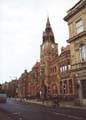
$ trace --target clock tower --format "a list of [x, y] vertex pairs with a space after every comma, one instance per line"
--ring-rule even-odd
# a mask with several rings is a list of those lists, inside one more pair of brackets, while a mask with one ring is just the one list
[[[44, 94], [48, 94], [47, 93], [48, 90], [47, 90], [49, 87], [50, 71], [50, 66], [52, 62], [53, 64], [53, 61], [57, 58], [58, 54], [58, 45], [59, 44], [55, 43], [55, 40], [52, 28], [51, 29], [51, 25], [48, 17], [47, 20], [45, 31], [43, 33], [43, 39], [42, 43], [40, 47], [40, 62], [41, 76], [41, 85], [42, 87], [40, 88], [43, 88], [43, 92]], [[44, 85], [44, 89], [43, 87]], [[48, 95], [44, 95], [46, 96]]]
[[40, 55], [41, 64], [45, 64], [45, 63], [47, 60], [51, 62], [58, 56], [58, 45], [59, 44], [55, 43], [55, 40], [54, 36], [50, 23], [49, 18], [47, 18], [47, 21], [45, 31], [43, 33], [43, 41], [41, 46]]

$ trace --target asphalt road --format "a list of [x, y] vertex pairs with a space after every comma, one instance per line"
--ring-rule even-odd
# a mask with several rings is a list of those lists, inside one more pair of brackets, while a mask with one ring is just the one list
[[[41, 105], [29, 103], [19, 102], [17, 102], [13, 100], [8, 100], [6, 104], [0, 104], [0, 110], [4, 111], [3, 112], [2, 116], [3, 115], [6, 115], [7, 113], [9, 120], [85, 120], [86, 120], [86, 110], [82, 109], [84, 110], [79, 109], [67, 108], [55, 108], [57, 109], [53, 108], [47, 107]], [[8, 120], [5, 116], [4, 120], [7, 120]], [[2, 120], [4, 119], [0, 119], [1, 120]]]

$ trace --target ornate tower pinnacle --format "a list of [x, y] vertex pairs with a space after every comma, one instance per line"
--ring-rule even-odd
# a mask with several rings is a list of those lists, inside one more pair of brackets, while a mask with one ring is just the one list
[[45, 31], [43, 33], [43, 43], [47, 41], [50, 42], [54, 43], [54, 36], [51, 26], [50, 22], [49, 17], [47, 19]]
[[49, 17], [47, 17], [46, 29], [47, 28], [51, 28], [50, 21], [49, 22]]

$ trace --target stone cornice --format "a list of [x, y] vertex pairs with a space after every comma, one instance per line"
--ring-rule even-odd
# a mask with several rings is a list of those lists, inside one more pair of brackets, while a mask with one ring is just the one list
[[81, 37], [86, 36], [86, 30], [82, 32], [71, 38], [67, 40], [68, 43], [72, 43], [71, 42], [76, 40]]
[[[82, 62], [74, 64], [70, 65], [76, 67], [70, 70], [72, 71], [70, 72], [77, 71], [86, 70], [86, 62]], [[80, 67], [77, 68], [78, 65]]]
[[[82, 1], [79, 1], [75, 6], [71, 8], [68, 12], [69, 12], [67, 16], [64, 17], [63, 19], [66, 21], [68, 21], [73, 15], [77, 14], [81, 9], [84, 9], [86, 7], [86, 1], [82, 2]], [[81, 2], [82, 2], [82, 3]], [[81, 4], [80, 3], [81, 3]], [[80, 5], [79, 4], [80, 4]]]

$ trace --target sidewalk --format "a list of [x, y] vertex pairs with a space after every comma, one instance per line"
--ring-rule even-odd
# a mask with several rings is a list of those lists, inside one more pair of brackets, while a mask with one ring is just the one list
[[8, 113], [4, 112], [1, 108], [0, 111], [0, 120], [11, 120], [11, 119]]
[[86, 106], [76, 105], [75, 106], [74, 102], [60, 102], [60, 107], [72, 108], [79, 109], [86, 110]]
[[[61, 104], [58, 106], [63, 107], [70, 108], [81, 109], [86, 110], [86, 106], [77, 106], [73, 104], [75, 103], [71, 102], [62, 102], [62, 101], [58, 104]], [[23, 99], [22, 102], [26, 102], [38, 104], [50, 107], [52, 107], [52, 101], [45, 101], [35, 100], [37, 99], [33, 100], [29, 100]], [[20, 99], [16, 99], [19, 101], [20, 101]]]

